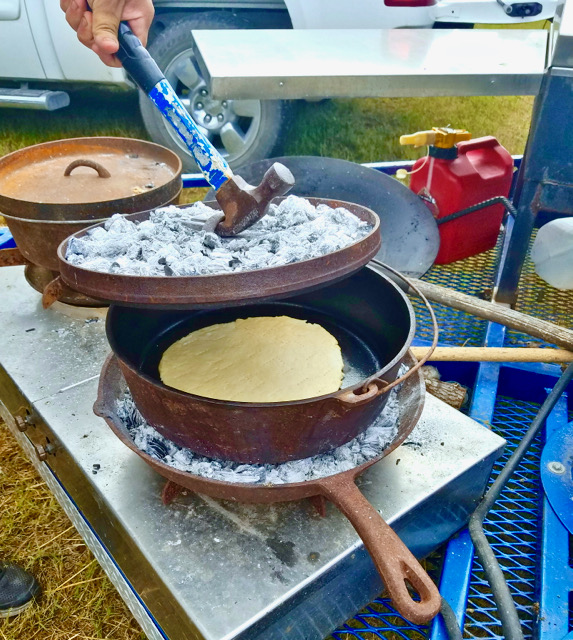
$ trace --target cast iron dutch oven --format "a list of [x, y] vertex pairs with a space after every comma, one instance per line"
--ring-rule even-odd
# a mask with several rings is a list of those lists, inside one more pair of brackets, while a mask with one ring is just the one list
[[[325, 452], [351, 440], [367, 427], [384, 406], [414, 335], [415, 318], [411, 303], [399, 287], [386, 276], [367, 267], [340, 282], [281, 301], [204, 311], [167, 311], [111, 305], [107, 318], [107, 336], [140, 412], [162, 435], [176, 443], [208, 457], [247, 463], [276, 463], [303, 458]], [[341, 348], [344, 364], [344, 378], [341, 390], [319, 397], [287, 402], [257, 403], [221, 401], [179, 391], [161, 383], [158, 372], [159, 362], [164, 352], [172, 343], [191, 332], [206, 326], [233, 321], [238, 318], [283, 315], [320, 324], [336, 338]]]
[[[18, 248], [0, 251], [0, 266], [30, 263], [49, 272], [56, 278], [58, 270], [57, 248], [66, 237], [117, 213], [127, 214], [147, 210], [178, 201], [182, 186], [181, 177], [182, 164], [178, 156], [162, 146], [145, 141], [123, 138], [103, 137], [58, 140], [28, 147], [9, 154], [0, 159], [0, 214], [4, 217]], [[33, 284], [43, 279], [35, 274], [27, 279]]]
[[[342, 279], [364, 266], [375, 256], [380, 247], [381, 241], [378, 216], [366, 207], [337, 200], [308, 197], [308, 201], [315, 206], [325, 205], [331, 208], [343, 207], [371, 227], [367, 235], [351, 244], [331, 253], [274, 267], [202, 275], [180, 276], [146, 276], [95, 271], [70, 262], [65, 258], [70, 237], [58, 247], [59, 267], [62, 278], [70, 287], [85, 294], [124, 305], [159, 308], [167, 310], [208, 308], [241, 305], [281, 298], [320, 288], [334, 281]], [[152, 212], [143, 212], [129, 216], [125, 219], [138, 223], [148, 220]], [[93, 227], [74, 234], [74, 238], [81, 238], [93, 232]], [[218, 203], [205, 203], [215, 210], [220, 208]], [[274, 205], [283, 201], [283, 197], [273, 199]]]

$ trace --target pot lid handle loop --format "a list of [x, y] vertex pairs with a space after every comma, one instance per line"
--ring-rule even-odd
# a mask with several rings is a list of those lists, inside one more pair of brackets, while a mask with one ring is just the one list
[[104, 178], [110, 178], [111, 176], [110, 172], [107, 169], [97, 162], [89, 159], [76, 159], [70, 163], [67, 167], [64, 172], [64, 176], [66, 177], [70, 176], [72, 171], [76, 168], [80, 166], [85, 166], [93, 169], [97, 171], [99, 177]]
[[[348, 474], [342, 473], [323, 478], [319, 483], [323, 495], [335, 504], [349, 520], [362, 540], [372, 559], [382, 579], [396, 610], [405, 618], [415, 624], [425, 624], [435, 617], [441, 607], [441, 597], [438, 589], [414, 556], [373, 506], [369, 503]], [[419, 595], [420, 601], [414, 600], [408, 589], [408, 582]]]

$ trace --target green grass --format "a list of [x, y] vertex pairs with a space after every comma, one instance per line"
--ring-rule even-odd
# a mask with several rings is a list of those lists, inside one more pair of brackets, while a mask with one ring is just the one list
[[439, 97], [433, 98], [367, 99], [332, 100], [320, 104], [302, 103], [291, 127], [284, 148], [285, 155], [324, 155], [360, 162], [419, 158], [426, 150], [399, 146], [400, 135], [430, 128], [434, 126], [448, 126], [468, 129], [474, 137], [493, 135], [513, 154], [522, 154], [526, 142], [533, 102], [532, 97], [470, 97], [461, 98]]
[[[401, 147], [398, 141], [400, 135], [435, 126], [449, 125], [470, 130], [474, 137], [493, 134], [513, 154], [522, 153], [526, 142], [533, 101], [532, 97], [483, 97], [445, 98], [384, 99], [342, 99], [313, 103], [299, 102], [285, 134], [281, 152], [288, 155], [317, 155], [337, 157], [359, 162], [418, 158], [425, 150]], [[55, 112], [49, 112], [6, 109], [0, 110], [0, 156], [20, 148], [46, 141], [63, 138], [105, 135], [148, 139], [139, 112], [136, 93], [107, 89], [88, 89], [72, 93], [72, 106]]]
[[52, 140], [88, 136], [115, 136], [148, 139], [139, 113], [137, 96], [135, 92], [110, 89], [87, 89], [71, 93], [71, 106], [54, 112], [13, 109], [0, 109], [0, 156], [24, 147]]

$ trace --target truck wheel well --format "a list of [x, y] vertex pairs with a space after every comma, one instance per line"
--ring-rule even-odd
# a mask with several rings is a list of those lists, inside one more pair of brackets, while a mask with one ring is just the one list
[[[243, 28], [292, 29], [292, 23], [289, 15], [286, 9], [282, 9], [262, 11], [259, 9], [241, 9], [237, 10], [225, 9], [216, 9], [209, 12], [232, 16], [237, 20], [238, 24], [245, 23]], [[205, 9], [200, 8], [183, 11], [178, 8], [171, 9], [162, 7], [156, 9], [155, 16], [149, 34], [149, 42], [151, 42], [170, 24], [184, 18], [188, 18], [195, 14], [205, 14]]]

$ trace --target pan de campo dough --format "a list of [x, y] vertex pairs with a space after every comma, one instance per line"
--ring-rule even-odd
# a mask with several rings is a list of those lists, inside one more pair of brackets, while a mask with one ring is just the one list
[[343, 361], [340, 347], [334, 337], [320, 325], [285, 316], [275, 317], [253, 317], [228, 323], [212, 325], [192, 332], [171, 345], [163, 354], [159, 367], [160, 378], [165, 385], [196, 395], [220, 400], [261, 403], [300, 400], [332, 393], [339, 389], [343, 378]]

